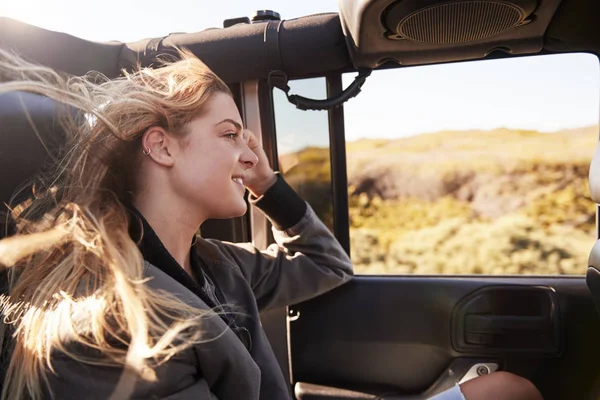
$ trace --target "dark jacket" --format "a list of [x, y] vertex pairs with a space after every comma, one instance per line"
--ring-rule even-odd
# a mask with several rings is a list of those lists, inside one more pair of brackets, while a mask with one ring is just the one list
[[[301, 200], [281, 178], [262, 198], [251, 200], [273, 221], [276, 244], [261, 252], [250, 244], [238, 244], [198, 238], [196, 252], [199, 262], [192, 263], [196, 281], [177, 275], [181, 270], [151, 264], [148, 259], [161, 260], [160, 254], [146, 257], [145, 276], [151, 278], [147, 284], [153, 288], [168, 291], [187, 303], [201, 309], [210, 309], [214, 298], [201, 289], [206, 278], [214, 285], [217, 301], [234, 306], [236, 312], [222, 317], [209, 317], [202, 326], [208, 337], [224, 333], [213, 340], [206, 341], [180, 353], [156, 369], [158, 379], [154, 382], [137, 381], [133, 397], [141, 399], [254, 400], [267, 400], [289, 399], [288, 389], [271, 347], [260, 324], [259, 311], [300, 302], [322, 294], [350, 280], [353, 272], [350, 260], [339, 244], [309, 206]], [[50, 390], [56, 399], [104, 399], [110, 396], [121, 374], [122, 369], [81, 364], [63, 356], [52, 360], [56, 374], [50, 374]], [[249, 333], [249, 344], [240, 330]]]

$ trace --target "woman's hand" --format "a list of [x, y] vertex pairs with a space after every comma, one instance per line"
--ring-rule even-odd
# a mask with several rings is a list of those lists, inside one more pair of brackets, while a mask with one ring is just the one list
[[248, 146], [254, 153], [258, 159], [257, 163], [254, 167], [247, 170], [244, 175], [244, 184], [255, 197], [260, 197], [276, 182], [277, 178], [274, 172], [270, 166], [267, 157], [261, 144], [255, 135], [250, 130], [246, 129], [244, 132], [244, 138], [246, 141]]

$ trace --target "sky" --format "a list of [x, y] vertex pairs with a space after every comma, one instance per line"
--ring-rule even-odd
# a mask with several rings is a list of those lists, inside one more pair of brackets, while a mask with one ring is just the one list
[[[599, 117], [600, 70], [597, 57], [586, 54], [567, 54], [404, 68], [375, 72], [368, 79], [358, 97], [351, 99], [344, 107], [347, 141], [370, 137], [393, 138], [443, 130], [492, 129], [500, 127], [537, 130], [548, 132], [597, 124]], [[48, 29], [67, 33], [92, 41], [133, 41], [150, 37], [161, 37], [173, 32], [194, 32], [221, 26], [224, 19], [252, 15], [256, 10], [269, 9], [279, 12], [284, 20], [324, 12], [337, 12], [337, 0], [229, 0], [223, 1], [189, 0], [149, 1], [123, 0], [82, 1], [78, 0], [0, 0], [0, 16], [5, 16]], [[326, 112], [300, 111], [285, 103], [285, 97], [276, 90], [276, 121], [280, 153], [297, 150], [308, 145], [328, 145]], [[308, 97], [324, 98], [325, 94], [324, 78], [292, 82], [292, 92]], [[348, 74], [343, 78], [346, 87], [355, 75]]]

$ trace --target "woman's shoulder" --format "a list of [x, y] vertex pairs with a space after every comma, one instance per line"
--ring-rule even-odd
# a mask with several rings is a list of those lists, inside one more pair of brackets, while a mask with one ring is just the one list
[[198, 308], [209, 310], [211, 308], [189, 289], [174, 279], [158, 267], [146, 261], [144, 271], [144, 276], [146, 284], [152, 289], [156, 291], [164, 291], [173, 295], [181, 301]]
[[255, 254], [258, 250], [251, 243], [241, 242], [237, 243], [215, 239], [198, 237], [196, 244], [195, 249], [203, 262], [208, 265], [214, 264], [216, 265], [227, 264], [234, 267], [238, 265], [242, 256]]

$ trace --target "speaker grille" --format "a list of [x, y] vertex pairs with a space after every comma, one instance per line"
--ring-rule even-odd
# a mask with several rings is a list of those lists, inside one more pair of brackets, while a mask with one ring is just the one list
[[467, 42], [482, 39], [502, 32], [520, 23], [523, 18], [523, 12], [518, 8], [507, 3], [487, 1], [458, 1], [451, 3], [445, 3], [420, 10], [404, 18], [398, 25], [397, 31], [399, 35], [407, 39], [421, 42], [446, 44]]

